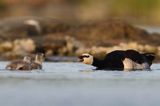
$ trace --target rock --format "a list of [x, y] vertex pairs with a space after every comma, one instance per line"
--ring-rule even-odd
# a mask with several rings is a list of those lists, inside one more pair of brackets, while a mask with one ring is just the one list
[[13, 44], [10, 42], [7, 41], [0, 44], [0, 52], [4, 52], [11, 51], [13, 48]]
[[147, 44], [144, 46], [144, 50], [150, 52], [156, 52], [157, 50], [157, 48], [153, 46]]
[[91, 53], [101, 57], [105, 54], [114, 50], [120, 49], [124, 50], [129, 49], [134, 49], [143, 52], [147, 51], [151, 52], [155, 52], [159, 53], [157, 48], [160, 44], [159, 40], [160, 38], [159, 34], [151, 34], [144, 30], [136, 27], [124, 21], [120, 20], [116, 20], [110, 19], [103, 21], [91, 22], [85, 23], [81, 23], [76, 25], [70, 24], [64, 23], [66, 22], [59, 21], [53, 18], [41, 17], [22, 17], [20, 18], [11, 18], [0, 21], [0, 51], [6, 59], [7, 56], [12, 58], [30, 53], [41, 52], [45, 53], [47, 57], [48, 56], [58, 55], [61, 56], [72, 56], [79, 55], [85, 52]]
[[157, 49], [158, 54], [157, 52], [157, 54], [160, 58], [160, 45]]
[[36, 46], [33, 40], [31, 39], [17, 39], [11, 42], [7, 41], [3, 43], [0, 43], [0, 51], [2, 55], [1, 54], [0, 58], [7, 59], [14, 59], [18, 57], [23, 57], [25, 55], [33, 53], [35, 50]]
[[132, 48], [133, 49], [138, 50], [138, 43], [136, 42], [132, 42], [128, 43], [128, 48]]
[[77, 39], [85, 43], [86, 45], [91, 46], [93, 45], [98, 46], [110, 46], [117, 45], [122, 42], [127, 43], [132, 42], [136, 42], [144, 45], [145, 44], [156, 45], [160, 45], [160, 43], [158, 39], [160, 39], [160, 38], [159, 34], [152, 36], [150, 35], [153, 35], [149, 33], [143, 29], [141, 29], [130, 24], [124, 21], [120, 20], [108, 19], [109, 20], [94, 22], [90, 22], [82, 24], [78, 26], [75, 32]]
[[31, 39], [18, 39], [14, 41], [13, 44], [13, 53], [17, 54], [18, 55], [22, 55], [30, 53], [33, 53], [34, 52], [36, 47], [34, 41]]
[[25, 21], [24, 20], [24, 25], [26, 25], [26, 27], [27, 35], [32, 36], [36, 35], [40, 35], [42, 32], [41, 26], [39, 21], [34, 19], [29, 19]]
[[28, 38], [29, 37], [35, 40], [37, 39], [37, 37], [43, 36], [52, 33], [63, 33], [65, 36], [67, 32], [68, 31], [70, 30], [70, 26], [67, 24], [63, 22], [61, 22], [53, 18], [43, 17], [35, 17], [29, 16], [31, 17], [23, 17], [7, 18], [3, 20], [0, 21], [0, 41], [8, 40], [12, 40], [24, 38]]

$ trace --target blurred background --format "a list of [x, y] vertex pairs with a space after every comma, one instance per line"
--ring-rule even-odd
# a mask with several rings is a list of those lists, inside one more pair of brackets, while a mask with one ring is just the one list
[[96, 55], [101, 57], [103, 53], [104, 54], [117, 49], [134, 49], [138, 50], [142, 52], [153, 52], [160, 56], [159, 27], [160, 23], [160, 0], [0, 0], [0, 47], [1, 59], [4, 60], [14, 59], [20, 56], [23, 56], [27, 54], [32, 54], [37, 52], [41, 52], [45, 53], [48, 58], [48, 61], [57, 61], [60, 59], [50, 57], [57, 56], [76, 56], [80, 54], [85, 52], [89, 52]]
[[160, 7], [160, 0], [22, 0], [0, 0], [0, 14], [1, 18], [17, 16], [43, 16], [52, 17], [64, 20], [75, 21], [79, 21], [98, 20], [102, 20], [107, 18], [105, 17], [112, 17], [119, 18], [131, 21], [140, 24], [144, 24], [159, 25], [160, 23], [160, 13], [159, 15]]

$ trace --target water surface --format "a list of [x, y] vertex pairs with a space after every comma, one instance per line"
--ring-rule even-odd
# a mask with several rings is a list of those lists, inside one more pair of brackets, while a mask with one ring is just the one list
[[137, 71], [133, 72], [111, 71], [93, 71], [94, 67], [86, 65], [79, 63], [44, 63], [43, 70], [36, 70], [29, 72], [12, 72], [3, 69], [8, 62], [1, 62], [0, 65], [1, 70], [0, 73], [0, 105], [3, 106], [133, 106], [137, 105], [142, 106], [160, 106], [160, 99], [159, 101], [160, 94], [160, 64], [153, 64], [152, 71]]

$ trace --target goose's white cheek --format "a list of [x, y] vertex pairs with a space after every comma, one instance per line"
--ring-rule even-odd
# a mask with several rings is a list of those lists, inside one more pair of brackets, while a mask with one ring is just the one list
[[84, 63], [90, 65], [93, 63], [93, 58], [84, 58], [83, 64]]

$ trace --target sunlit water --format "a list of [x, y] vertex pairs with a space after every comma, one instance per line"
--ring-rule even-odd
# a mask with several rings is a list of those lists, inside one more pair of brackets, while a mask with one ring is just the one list
[[0, 73], [0, 106], [159, 106], [160, 104], [160, 64], [152, 64], [152, 71], [121, 72], [119, 71], [93, 71], [94, 67], [78, 63], [44, 63], [44, 70], [35, 70], [31, 72], [13, 72], [5, 70], [4, 69], [6, 62], [1, 62], [0, 65], [1, 70]]

